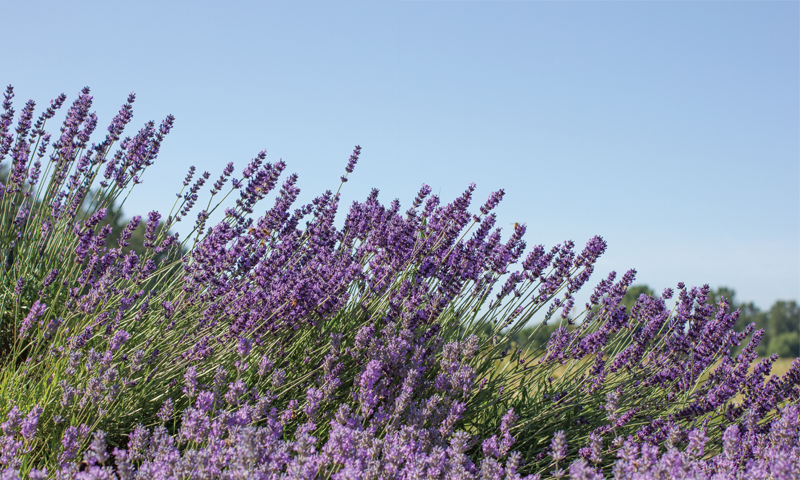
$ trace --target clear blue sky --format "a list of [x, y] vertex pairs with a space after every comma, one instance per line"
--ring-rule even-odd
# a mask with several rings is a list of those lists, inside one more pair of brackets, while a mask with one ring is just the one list
[[305, 202], [326, 189], [335, 189], [354, 144], [363, 146], [362, 160], [343, 191], [345, 206], [377, 187], [386, 203], [397, 197], [407, 206], [424, 181], [449, 201], [474, 180], [481, 203], [492, 190], [504, 188], [507, 194], [497, 213], [507, 233], [512, 222], [528, 223], [528, 243], [550, 246], [569, 238], [581, 245], [595, 233], [604, 236], [610, 245], [593, 281], [610, 270], [638, 269], [638, 281], [660, 290], [678, 283], [734, 287], [739, 298], [767, 309], [776, 299], [800, 299], [800, 18], [797, 2], [226, 2], [39, 2], [5, 1], [2, 10], [0, 83], [16, 86], [18, 110], [29, 97], [41, 106], [63, 91], [73, 100], [82, 86], [91, 86], [101, 125], [107, 124], [131, 90], [138, 94], [131, 131], [171, 113], [178, 118], [157, 162], [131, 197], [125, 214], [167, 211], [189, 164], [217, 175], [229, 160], [241, 167], [262, 148], [273, 162], [283, 157], [289, 172], [298, 172]]

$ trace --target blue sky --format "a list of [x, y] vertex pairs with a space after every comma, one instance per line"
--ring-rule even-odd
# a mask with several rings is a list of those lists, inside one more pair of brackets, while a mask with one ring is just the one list
[[29, 97], [41, 106], [63, 91], [72, 101], [83, 85], [91, 86], [101, 124], [108, 122], [131, 91], [137, 92], [132, 132], [146, 121], [174, 114], [178, 120], [157, 161], [127, 203], [127, 215], [168, 210], [189, 164], [217, 175], [229, 160], [241, 167], [263, 148], [272, 162], [282, 158], [299, 177], [304, 201], [335, 187], [355, 143], [364, 147], [360, 163], [343, 190], [344, 206], [379, 187], [384, 203], [398, 197], [407, 206], [424, 181], [449, 201], [473, 181], [478, 184], [476, 204], [503, 187], [507, 196], [497, 211], [507, 233], [514, 221], [528, 223], [528, 244], [552, 245], [570, 238], [580, 245], [597, 233], [610, 243], [594, 280], [611, 270], [638, 269], [638, 281], [660, 290], [678, 283], [734, 287], [739, 298], [767, 309], [776, 299], [800, 299], [800, 13], [797, 2], [243, 2], [7, 2], [2, 8], [0, 83], [16, 86], [18, 110]]

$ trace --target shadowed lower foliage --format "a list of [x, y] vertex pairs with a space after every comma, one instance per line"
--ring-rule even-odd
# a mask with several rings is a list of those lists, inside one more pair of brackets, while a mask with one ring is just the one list
[[[658, 297], [644, 293], [627, 309], [624, 300], [636, 271], [600, 280], [583, 310], [575, 305], [574, 294], [586, 284], [607, 244], [597, 236], [578, 249], [571, 240], [552, 247], [534, 246], [525, 256], [524, 225], [517, 225], [504, 241], [492, 212], [504, 195], [501, 189], [471, 213], [474, 185], [446, 204], [424, 184], [405, 212], [397, 200], [383, 206], [376, 189], [363, 201], [350, 204], [342, 228], [334, 226], [341, 196], [328, 190], [306, 205], [296, 206], [298, 176], [284, 176], [284, 162], [269, 163], [262, 151], [237, 176], [229, 163], [218, 178], [191, 168], [167, 216], [152, 212], [122, 225], [107, 221], [152, 164], [174, 120], [147, 123], [131, 138], [122, 135], [132, 116], [133, 93], [112, 121], [101, 143], [89, 143], [98, 122], [87, 87], [72, 104], [57, 138], [45, 132], [45, 124], [67, 100], [62, 94], [34, 121], [34, 102], [25, 104], [13, 129], [12, 87], [7, 88], [0, 120], [0, 158], [9, 165], [0, 187], [2, 352], [0, 464], [4, 478], [450, 478], [718, 478], [791, 477], [797, 473], [800, 361], [781, 377], [768, 376], [776, 355], [759, 361], [755, 352], [763, 331], [734, 330], [738, 315], [724, 299], [711, 304], [708, 286], [690, 289], [679, 283], [675, 307], [671, 288]], [[183, 242], [169, 229], [192, 214], [195, 226]], [[355, 147], [340, 183], [353, 171], [362, 149]], [[127, 248], [136, 231], [141, 231], [141, 249]], [[201, 193], [210, 196], [206, 207], [195, 213]], [[525, 335], [519, 333], [531, 319], [540, 323]]]

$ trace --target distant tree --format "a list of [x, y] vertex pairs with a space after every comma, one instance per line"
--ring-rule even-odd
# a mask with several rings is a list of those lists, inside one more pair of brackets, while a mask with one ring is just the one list
[[800, 306], [794, 301], [777, 301], [772, 307], [768, 314], [767, 325], [766, 329], [769, 339], [766, 349], [768, 353], [777, 353], [782, 357], [800, 357]]

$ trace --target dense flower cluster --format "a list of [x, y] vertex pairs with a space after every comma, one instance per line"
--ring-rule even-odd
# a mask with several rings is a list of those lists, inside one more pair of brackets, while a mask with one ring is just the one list
[[[646, 478], [714, 480], [753, 479], [800, 479], [800, 429], [798, 423], [800, 412], [796, 404], [784, 408], [780, 417], [767, 424], [758, 424], [752, 416], [743, 424], [733, 424], [727, 427], [723, 435], [723, 451], [715, 455], [708, 456], [705, 449], [708, 438], [704, 426], [685, 432], [675, 431], [666, 452], [659, 454], [658, 446], [629, 439], [623, 441], [613, 468], [614, 477], [618, 479], [631, 479]], [[572, 476], [576, 478], [593, 478], [586, 462], [576, 463], [571, 468], [580, 469], [588, 473]], [[684, 436], [686, 445], [683, 450], [676, 447], [675, 441]]]
[[[162, 424], [151, 429], [139, 425], [130, 433], [126, 448], [114, 448], [110, 453], [102, 430], [89, 435], [89, 429], [70, 427], [64, 433], [56, 478], [118, 479], [217, 478], [283, 478], [284, 474], [298, 478], [383, 478], [520, 479], [521, 456], [518, 452], [508, 452], [515, 441], [508, 431], [517, 416], [510, 410], [502, 419], [499, 442], [497, 435], [483, 441], [482, 449], [485, 456], [476, 466], [466, 454], [473, 440], [463, 431], [456, 432], [447, 444], [434, 446], [428, 430], [407, 426], [378, 438], [374, 429], [364, 428], [363, 419], [345, 406], [340, 407], [331, 421], [327, 440], [323, 443], [314, 432], [319, 428], [312, 422], [300, 425], [291, 441], [284, 437], [287, 415], [270, 407], [271, 399], [255, 395], [254, 401], [216, 410], [213, 392], [198, 395], [195, 407], [184, 411], [178, 435], [171, 435]], [[587, 452], [566, 466], [567, 439], [563, 431], [556, 432], [546, 456], [553, 468], [546, 478], [605, 479], [600, 458], [604, 450], [616, 452], [616, 460], [608, 467], [615, 479], [792, 479], [800, 477], [800, 407], [793, 405], [783, 408], [780, 417], [761, 425], [750, 416], [745, 423], [727, 426], [723, 436], [723, 450], [709, 457], [705, 449], [708, 439], [705, 426], [687, 431], [672, 429], [664, 452], [655, 444], [617, 437], [607, 448], [594, 438]], [[3, 478], [19, 478], [19, 456], [27, 451], [25, 447], [34, 435], [42, 409], [36, 406], [26, 416], [13, 406], [1, 428], [2, 461], [6, 468]], [[45, 468], [30, 470], [30, 478], [48, 478]], [[80, 462], [78, 452], [81, 438], [89, 441]], [[263, 427], [252, 426], [254, 417], [268, 420]], [[541, 473], [524, 477], [540, 480]]]
[[[132, 116], [133, 93], [113, 120], [102, 143], [88, 143], [98, 123], [87, 88], [71, 106], [49, 157], [44, 158], [51, 138], [43, 126], [67, 100], [62, 94], [33, 125], [34, 102], [27, 102], [12, 133], [12, 88], [7, 88], [0, 120], [0, 160], [12, 159], [0, 186], [2, 321], [0, 353], [2, 364], [0, 467], [5, 478], [118, 479], [181, 478], [446, 478], [450, 479], [585, 478], [660, 478], [667, 472], [687, 478], [750, 474], [791, 475], [798, 445], [796, 404], [800, 398], [800, 361], [783, 377], [769, 377], [774, 355], [754, 365], [760, 332], [732, 330], [738, 316], [726, 303], [708, 304], [708, 289], [679, 286], [675, 308], [666, 306], [674, 292], [668, 288], [661, 297], [642, 296], [630, 311], [621, 302], [636, 273], [601, 280], [582, 312], [576, 312], [574, 294], [587, 283], [607, 243], [595, 236], [580, 250], [569, 240], [550, 249], [538, 244], [525, 255], [525, 225], [517, 225], [504, 242], [493, 212], [505, 193], [500, 189], [471, 214], [474, 186], [446, 204], [425, 184], [404, 213], [397, 200], [383, 206], [377, 190], [350, 206], [341, 229], [335, 225], [341, 195], [328, 190], [307, 205], [295, 206], [299, 191], [296, 174], [281, 180], [286, 164], [266, 162], [266, 151], [256, 155], [238, 177], [229, 163], [208, 190], [212, 200], [196, 214], [193, 231], [182, 241], [168, 229], [192, 214], [211, 175], [191, 167], [170, 213], [133, 217], [110, 244], [111, 226], [102, 223], [117, 200], [125, 198], [152, 163], [175, 120], [147, 124], [133, 137], [121, 137]], [[544, 347], [512, 342], [513, 335], [531, 320], [560, 325]], [[142, 231], [144, 252], [124, 249], [136, 231]], [[361, 157], [358, 145], [346, 164], [343, 184]], [[732, 358], [731, 349], [748, 340], [742, 354]], [[789, 458], [786, 469], [771, 459]], [[257, 208], [269, 196], [272, 207]]]

